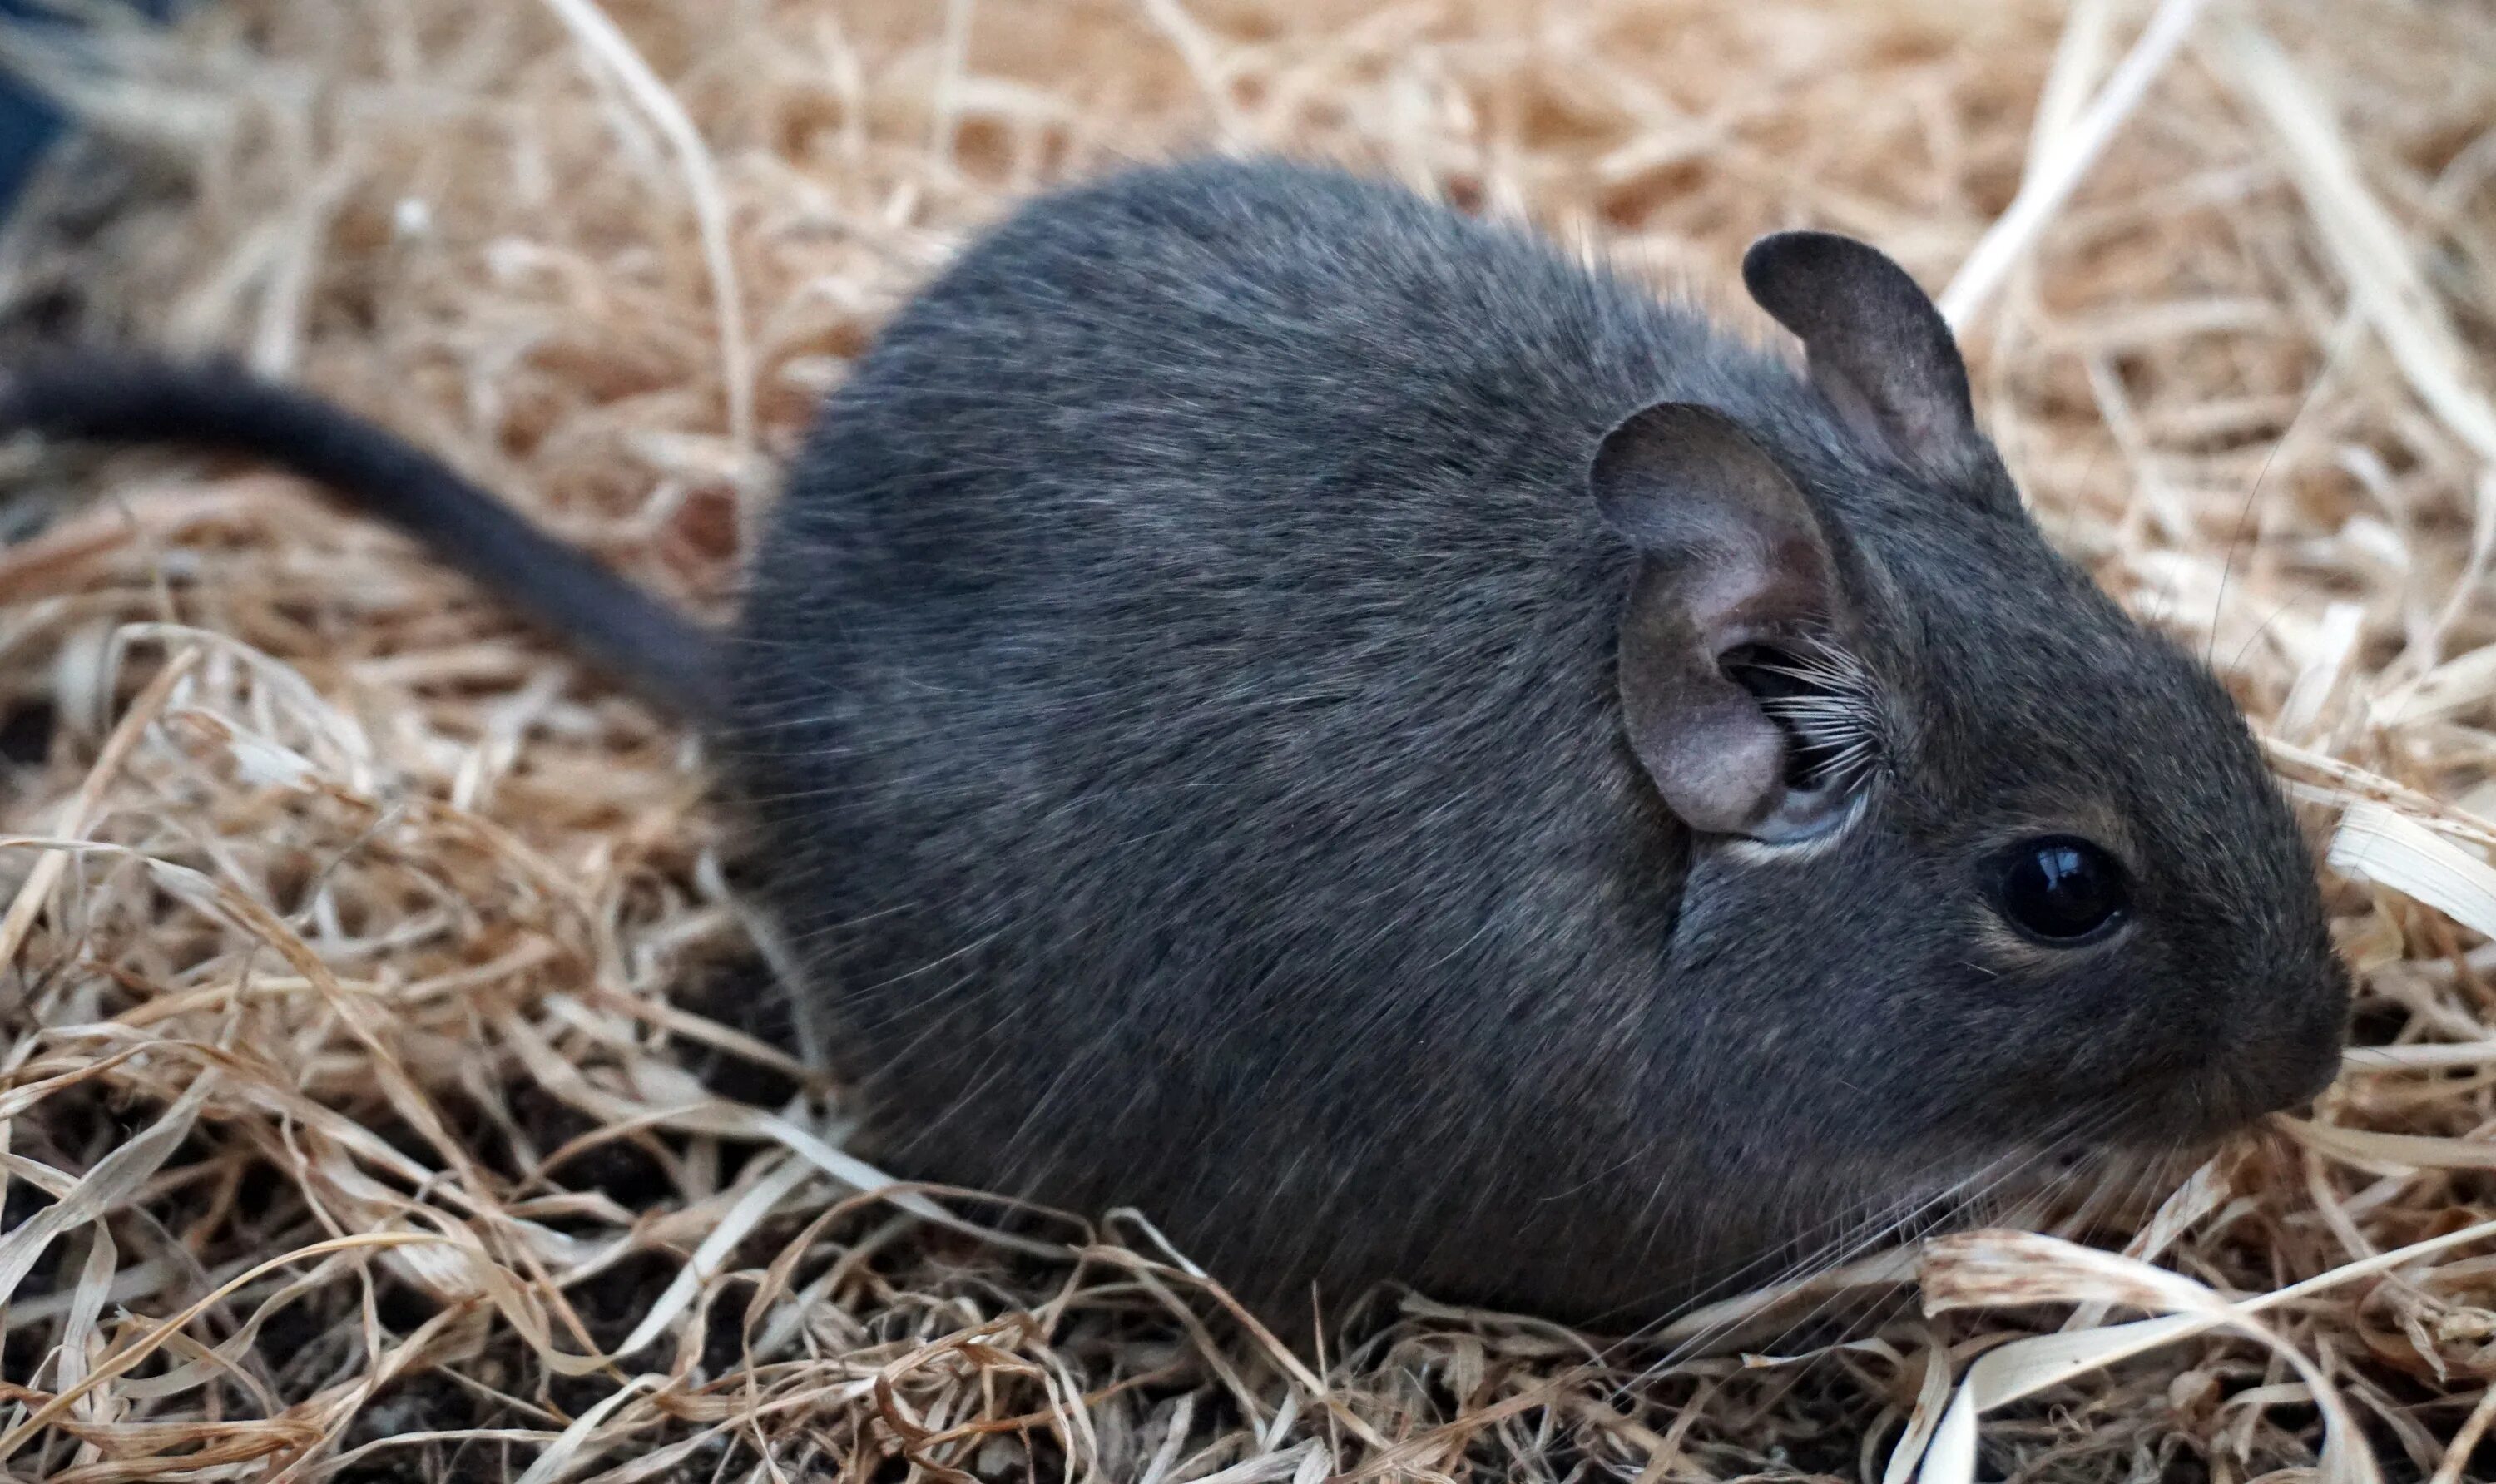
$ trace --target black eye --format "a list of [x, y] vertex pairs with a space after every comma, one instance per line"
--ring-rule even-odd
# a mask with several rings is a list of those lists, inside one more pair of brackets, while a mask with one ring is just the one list
[[1995, 895], [2001, 913], [2031, 938], [2059, 947], [2092, 940], [2121, 918], [2129, 902], [2123, 874], [2113, 859], [2098, 846], [2072, 836], [2051, 836], [2021, 842], [1997, 858]]

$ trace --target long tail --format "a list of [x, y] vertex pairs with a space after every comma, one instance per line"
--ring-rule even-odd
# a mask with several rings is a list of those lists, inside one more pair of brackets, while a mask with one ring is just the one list
[[372, 423], [316, 397], [261, 380], [228, 362], [184, 363], [138, 354], [79, 351], [53, 354], [0, 369], [0, 435], [18, 431], [133, 445], [185, 445], [255, 458], [330, 488], [362, 510], [404, 531], [624, 683], [695, 721], [715, 721], [724, 708], [723, 641], [578, 551], [551, 537], [432, 456]]

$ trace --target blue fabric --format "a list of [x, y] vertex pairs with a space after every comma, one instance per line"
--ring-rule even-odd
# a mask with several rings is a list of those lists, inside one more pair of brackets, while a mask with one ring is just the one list
[[[58, 132], [62, 119], [57, 111], [16, 76], [0, 69], [0, 216], [6, 216], [38, 161], [42, 150]], [[33, 9], [27, 0], [0, 0], [0, 24], [20, 24]]]
[[[46, 148], [58, 134], [64, 121], [60, 113], [26, 82], [0, 68], [0, 218], [7, 217]], [[0, 0], [0, 25], [49, 24], [60, 21], [36, 0]], [[176, 0], [125, 0], [157, 20], [168, 15]]]

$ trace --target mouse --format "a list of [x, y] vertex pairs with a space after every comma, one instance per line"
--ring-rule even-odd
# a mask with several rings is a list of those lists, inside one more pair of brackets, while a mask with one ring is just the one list
[[16, 357], [0, 382], [0, 428], [53, 437], [207, 445], [288, 467], [414, 534], [578, 651], [702, 730], [755, 861], [751, 889], [797, 965], [792, 1006], [810, 1054], [856, 1090], [864, 1146], [898, 1173], [1093, 1213], [1131, 1206], [1251, 1304], [1343, 1303], [1381, 1283], [1583, 1324], [1659, 1315], [1856, 1224], [1950, 1202], [2002, 1172], [2080, 1150], [2194, 1149], [2315, 1097], [2336, 1070], [2349, 999], [2305, 840], [2239, 708], [2206, 665], [2125, 610], [2044, 537], [1976, 416], [1957, 341], [1914, 276], [1872, 245], [1824, 231], [1775, 232], [1742, 257], [1746, 292], [1794, 344], [1762, 344], [1590, 256], [1352, 170], [1275, 157], [1137, 165], [1033, 198], [976, 237], [900, 309], [817, 413], [748, 563], [737, 618], [722, 632], [690, 623], [372, 421], [234, 369], [98, 347]]

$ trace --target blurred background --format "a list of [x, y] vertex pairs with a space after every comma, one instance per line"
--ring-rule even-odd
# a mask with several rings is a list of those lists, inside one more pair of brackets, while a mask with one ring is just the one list
[[[111, 0], [0, 0], [1, 345], [86, 334], [233, 353], [388, 421], [671, 600], [716, 617], [807, 412], [964, 238], [1034, 191], [1130, 160], [1198, 149], [1288, 149], [1387, 173], [1472, 211], [1525, 218], [1767, 337], [1735, 276], [1742, 244], [1777, 227], [1830, 227], [1878, 242], [1941, 296], [1969, 350], [1980, 410], [2051, 535], [2132, 607], [2212, 659], [2324, 837], [2361, 807], [2386, 812], [2418, 872], [2326, 872], [2338, 941], [2361, 974], [2360, 1054], [2313, 1120], [2231, 1151], [2180, 1190], [2139, 1190], [2087, 1237], [2230, 1294], [2297, 1293], [2265, 1313], [2310, 1374], [2258, 1343], [2206, 1336], [2135, 1355], [2083, 1276], [1999, 1255], [1990, 1298], [1926, 1316], [1906, 1258], [1851, 1288], [1843, 1330], [1796, 1327], [1816, 1292], [1724, 1354], [1630, 1349], [1389, 1295], [1314, 1362], [1291, 1357], [1132, 1222], [1043, 1256], [841, 1201], [836, 1090], [811, 1089], [771, 1042], [760, 955], [726, 881], [701, 751], [405, 544], [262, 472], [0, 448], [18, 542], [0, 550], [0, 822], [12, 909], [0, 1003], [8, 1167], [5, 1469], [50, 1479], [377, 1478], [1830, 1479], [1904, 1481], [1973, 1358], [2065, 1326], [2102, 1334], [2085, 1365], [1987, 1415], [1983, 1475], [2027, 1480], [2308, 1478], [2331, 1427], [2394, 1478], [2496, 1478], [2496, 1277], [2480, 1246], [2364, 1266], [2496, 1216], [2496, 992], [2489, 988], [2496, 803], [2496, 10], [2465, 0], [201, 0], [167, 28]], [[24, 842], [67, 836], [96, 849], [42, 870]]]
[[[58, 137], [66, 118], [39, 85], [11, 74], [0, 74], [0, 214], [6, 214], [47, 147]], [[30, 25], [68, 23], [71, 17], [35, 0], [0, 0], [0, 24]], [[159, 21], [170, 17], [173, 0], [122, 0], [142, 15]]]

